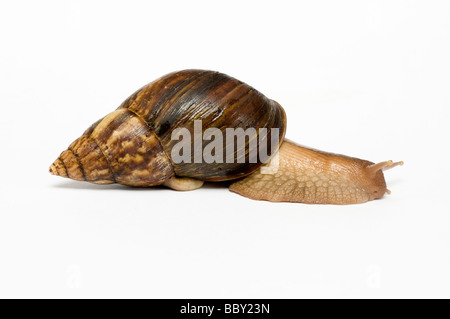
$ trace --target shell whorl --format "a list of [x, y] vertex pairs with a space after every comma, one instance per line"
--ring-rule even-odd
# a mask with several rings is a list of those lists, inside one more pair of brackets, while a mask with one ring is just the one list
[[61, 155], [49, 169], [52, 174], [77, 180], [101, 184], [117, 183], [130, 186], [154, 186], [163, 184], [166, 180], [174, 175], [173, 168], [156, 136], [139, 116], [128, 110], [122, 109], [112, 113], [93, 125], [65, 151]]
[[[224, 133], [227, 128], [256, 128], [259, 137], [259, 128], [269, 128], [267, 139], [271, 138], [270, 128], [279, 128], [279, 145], [284, 138], [286, 123], [286, 119], [284, 111], [278, 103], [267, 98], [262, 94], [250, 86], [238, 80], [219, 72], [199, 70], [185, 70], [166, 75], [139, 90], [122, 103], [119, 109], [128, 109], [142, 117], [159, 139], [166, 153], [170, 156], [172, 150], [178, 141], [172, 139], [172, 132], [178, 128], [187, 128], [193, 136], [195, 120], [201, 120], [203, 132], [209, 128], [218, 128]], [[237, 158], [239, 150], [235, 149], [234, 155], [235, 163], [218, 163], [208, 164], [191, 162], [187, 163], [173, 164], [174, 170], [177, 176], [195, 178], [206, 181], [222, 181], [234, 179], [247, 175], [260, 167], [262, 163], [249, 163], [249, 149], [245, 148], [245, 163], [238, 163]], [[258, 151], [263, 148], [262, 152], [272, 155], [278, 150], [278, 144], [271, 149], [266, 149], [264, 145], [258, 143]], [[210, 141], [201, 141], [203, 149]]]

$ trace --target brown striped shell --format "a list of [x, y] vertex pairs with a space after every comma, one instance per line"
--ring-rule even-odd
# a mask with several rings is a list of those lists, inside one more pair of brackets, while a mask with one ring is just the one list
[[[199, 70], [186, 70], [169, 74], [143, 87], [132, 95], [114, 112], [94, 124], [59, 157], [50, 168], [50, 173], [72, 179], [100, 184], [118, 183], [131, 186], [153, 186], [160, 185], [173, 176], [188, 177], [205, 181], [222, 181], [234, 179], [250, 174], [262, 165], [262, 163], [250, 163], [247, 144], [245, 163], [214, 163], [210, 164], [190, 162], [177, 164], [170, 158], [172, 149], [179, 140], [171, 140], [172, 132], [178, 128], [187, 128], [194, 137], [194, 120], [202, 120], [202, 130], [217, 128], [224, 132], [226, 128], [254, 128], [259, 132], [258, 128], [267, 128], [270, 135], [270, 128], [280, 128], [279, 144], [283, 141], [286, 125], [285, 112], [278, 103], [267, 98], [255, 89], [244, 83], [219, 72]], [[274, 154], [278, 147], [262, 150]], [[211, 142], [202, 140], [203, 147]], [[235, 149], [235, 160], [239, 151]], [[258, 149], [267, 147], [260, 144]]]

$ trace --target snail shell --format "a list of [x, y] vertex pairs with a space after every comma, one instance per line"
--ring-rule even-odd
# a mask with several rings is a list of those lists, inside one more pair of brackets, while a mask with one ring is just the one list
[[[283, 109], [278, 103], [267, 98], [249, 85], [219, 72], [199, 70], [186, 70], [166, 75], [143, 87], [132, 95], [114, 112], [94, 124], [61, 155], [50, 168], [50, 173], [76, 180], [101, 184], [118, 183], [126, 185], [143, 187], [161, 185], [175, 176], [186, 177], [202, 181], [224, 181], [246, 176], [260, 167], [262, 162], [249, 163], [248, 138], [244, 149], [246, 158], [244, 162], [236, 160], [241, 149], [235, 149], [233, 162], [213, 163], [207, 165], [193, 161], [176, 163], [171, 159], [172, 150], [178, 141], [172, 139], [172, 133], [178, 128], [185, 128], [194, 133], [194, 120], [202, 120], [202, 131], [212, 128], [220, 129], [225, 135], [226, 128], [255, 128], [259, 135], [259, 128], [266, 128], [270, 140], [271, 128], [280, 129], [278, 144], [267, 149], [268, 143], [261, 143], [258, 137], [258, 151], [265, 152], [271, 156], [276, 152], [284, 137], [286, 125], [286, 117]], [[193, 143], [204, 148], [210, 141], [201, 140], [199, 144]]]

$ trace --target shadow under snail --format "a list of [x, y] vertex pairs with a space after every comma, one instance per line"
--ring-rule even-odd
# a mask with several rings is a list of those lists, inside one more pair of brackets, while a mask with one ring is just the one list
[[[70, 145], [50, 167], [50, 174], [98, 184], [109, 184], [116, 183], [136, 187], [146, 187], [162, 185], [181, 191], [199, 189], [204, 182], [235, 181], [229, 187], [231, 191], [252, 199], [276, 202], [294, 202], [314, 204], [357, 204], [380, 198], [389, 192], [386, 187], [383, 171], [404, 163], [388, 161], [376, 164], [368, 161], [342, 155], [327, 153], [298, 145], [284, 138], [286, 127], [286, 116], [282, 107], [276, 102], [267, 98], [249, 85], [219, 72], [200, 70], [184, 70], [166, 75], [138, 90], [120, 105], [118, 109], [92, 125], [83, 135]], [[262, 173], [262, 168], [268, 166], [261, 161], [251, 162], [249, 147], [251, 138], [246, 139], [245, 149], [233, 148], [234, 162], [218, 161], [211, 163], [195, 161], [175, 162], [172, 157], [173, 152], [179, 140], [173, 140], [173, 133], [180, 127], [194, 133], [195, 123], [201, 120], [202, 133], [212, 128], [218, 129], [225, 134], [227, 128], [257, 129], [266, 128], [269, 136], [272, 129], [279, 129], [279, 136], [274, 145], [268, 146], [261, 142], [260, 134], [254, 137], [259, 151], [264, 151], [270, 157], [277, 155], [278, 166], [272, 174]], [[213, 141], [201, 138], [196, 141], [189, 141], [203, 149]], [[245, 153], [245, 162], [236, 160]], [[223, 152], [230, 146], [225, 144]]]

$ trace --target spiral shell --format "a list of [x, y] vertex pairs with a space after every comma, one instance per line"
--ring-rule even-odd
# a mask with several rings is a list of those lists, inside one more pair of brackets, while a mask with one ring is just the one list
[[[124, 185], [144, 187], [160, 185], [173, 176], [188, 177], [204, 181], [223, 181], [235, 179], [250, 174], [263, 164], [260, 162], [250, 163], [248, 141], [245, 150], [246, 160], [242, 163], [237, 160], [240, 149], [234, 149], [235, 162], [229, 163], [199, 163], [195, 161], [176, 163], [171, 158], [172, 150], [178, 141], [172, 139], [172, 133], [178, 128], [185, 128], [194, 135], [194, 121], [201, 120], [203, 132], [210, 128], [218, 128], [225, 134], [226, 128], [255, 128], [258, 133], [260, 128], [268, 128], [269, 140], [271, 128], [279, 128], [279, 143], [269, 148], [267, 143], [258, 143], [258, 150], [273, 156], [284, 137], [286, 125], [286, 116], [281, 106], [245, 83], [218, 72], [199, 70], [186, 70], [169, 74], [143, 87], [132, 95], [114, 112], [94, 124], [57, 159], [49, 169], [52, 174], [77, 180], [101, 184], [119, 183]], [[196, 144], [193, 140], [191, 145], [199, 145], [203, 148], [211, 142], [203, 139]]]

